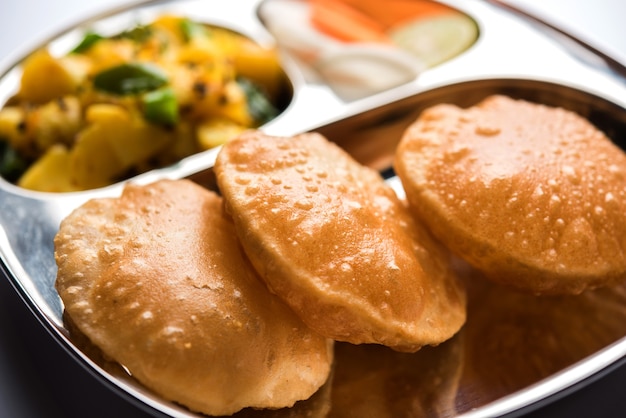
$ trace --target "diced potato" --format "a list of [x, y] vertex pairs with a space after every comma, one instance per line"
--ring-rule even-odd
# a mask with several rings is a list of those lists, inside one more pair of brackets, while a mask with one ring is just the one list
[[177, 44], [180, 44], [184, 42], [183, 36], [181, 28], [181, 18], [178, 16], [166, 14], [157, 17], [151, 24], [152, 27], [159, 30], [169, 34], [169, 39], [177, 41]]
[[23, 108], [15, 106], [8, 106], [0, 110], [0, 137], [9, 142], [12, 147], [16, 149], [21, 149], [25, 148], [27, 141], [25, 121], [25, 112]]
[[181, 47], [178, 52], [176, 59], [179, 65], [183, 64], [187, 66], [192, 66], [203, 72], [205, 76], [212, 82], [221, 82], [232, 79], [235, 75], [234, 68], [224, 53], [213, 43], [207, 43], [204, 45], [200, 45], [193, 43]]
[[14, 106], [8, 106], [0, 110], [0, 137], [8, 141], [12, 148], [19, 151], [22, 155], [31, 158], [36, 158], [42, 155], [50, 146], [60, 143], [70, 146], [76, 134], [80, 130], [82, 123], [81, 105], [79, 99], [73, 96], [69, 96], [56, 99], [37, 107], [29, 106], [20, 107]]
[[230, 81], [225, 87], [224, 94], [217, 107], [211, 114], [227, 118], [241, 125], [252, 127], [254, 123], [254, 121], [248, 110], [247, 96], [239, 84], [234, 81]]
[[120, 127], [128, 123], [122, 108], [119, 114], [112, 109], [107, 122], [94, 121], [93, 116], [89, 117], [89, 114], [94, 112], [93, 107], [116, 107], [112, 105], [92, 105], [87, 112], [91, 124], [81, 131], [71, 152], [71, 158], [68, 168], [75, 183], [86, 189], [101, 187], [109, 183], [123, 171], [124, 167], [117, 157], [116, 153], [113, 148], [111, 138], [125, 134]]
[[[96, 105], [90, 107], [87, 117], [87, 121], [92, 121], [105, 132], [108, 128], [111, 134], [109, 140], [117, 158], [125, 170], [152, 157], [175, 139], [172, 132], [162, 127], [150, 124], [137, 112], [129, 112], [121, 107], [112, 105]], [[121, 109], [125, 112], [124, 116], [117, 114]]]
[[27, 58], [24, 63], [20, 89], [18, 95], [23, 101], [39, 104], [45, 103], [56, 98], [72, 94], [76, 89], [77, 85], [77, 81], [73, 73], [66, 67], [62, 61], [50, 55], [48, 51], [44, 50], [39, 50]]
[[227, 119], [216, 118], [200, 124], [197, 128], [197, 136], [199, 145], [203, 150], [207, 150], [223, 144], [234, 138], [246, 129], [245, 127], [237, 124]]
[[96, 43], [87, 51], [86, 55], [91, 61], [91, 73], [95, 74], [105, 69], [133, 60], [133, 57], [136, 47], [132, 41], [127, 39], [119, 39], [117, 40], [105, 39]]
[[176, 55], [177, 48], [176, 47], [180, 42], [179, 37], [174, 35], [175, 34], [161, 32], [159, 36], [152, 36], [145, 41], [135, 45], [135, 60], [143, 62], [160, 62], [167, 58], [170, 58]]
[[190, 66], [174, 65], [167, 65], [165, 68], [169, 78], [169, 84], [173, 91], [181, 108], [190, 107], [194, 99], [194, 95], [193, 86], [196, 73]]
[[224, 51], [225, 55], [231, 57], [236, 74], [249, 79], [262, 87], [271, 97], [276, 98], [280, 89], [280, 85], [284, 83], [284, 75], [280, 61], [280, 57], [276, 48], [262, 46], [246, 37], [226, 30], [217, 29], [212, 32], [214, 41], [219, 44], [221, 50]]
[[[275, 51], [265, 49], [240, 34], [175, 15], [162, 15], [148, 25], [141, 25], [110, 37], [88, 33], [78, 49], [61, 57], [55, 57], [45, 50], [38, 51], [24, 61], [21, 87], [18, 93], [0, 113], [0, 139], [23, 161], [38, 161], [22, 180], [26, 187], [62, 190], [80, 190], [101, 187], [142, 172], [174, 163], [185, 157], [222, 144], [245, 129], [252, 128], [274, 117], [274, 108], [265, 105], [265, 93], [276, 99], [283, 75]], [[160, 68], [168, 77], [162, 80], [165, 85], [152, 83], [146, 74], [121, 71], [115, 75], [112, 85], [129, 86], [133, 88], [109, 88], [98, 73], [123, 64], [124, 68], [147, 64]], [[60, 175], [59, 182], [51, 179]]]
[[123, 107], [111, 104], [98, 104], [88, 107], [86, 114], [88, 125], [79, 135], [75, 146], [72, 152], [72, 168], [77, 184], [86, 184], [90, 187], [101, 187], [92, 185], [111, 182], [131, 168], [142, 164], [156, 154], [175, 139], [172, 133], [160, 127], [149, 124], [140, 115], [132, 113]]
[[71, 177], [69, 169], [70, 161], [70, 156], [66, 147], [62, 145], [55, 145], [48, 149], [48, 151], [27, 170], [18, 181], [18, 186], [28, 189], [47, 192], [69, 192], [79, 190], [73, 183]]
[[264, 48], [250, 40], [246, 38], [241, 38], [237, 48], [233, 49], [234, 65], [237, 73], [243, 77], [247, 78], [259, 85], [262, 86], [269, 96], [275, 99], [280, 94], [280, 87], [284, 82], [284, 76], [277, 51], [273, 49]]
[[87, 56], [76, 54], [71, 54], [58, 58], [59, 63], [63, 66], [72, 79], [75, 87], [85, 83], [87, 78], [91, 71], [92, 65], [91, 61]]
[[228, 119], [237, 124], [249, 127], [253, 127], [254, 121], [248, 110], [247, 98], [245, 93], [236, 81], [229, 81], [218, 93], [206, 97], [195, 104], [195, 113], [197, 117], [209, 119], [215, 117]]
[[186, 121], [181, 121], [178, 124], [174, 133], [175, 138], [168, 147], [162, 150], [159, 155], [159, 161], [165, 164], [171, 164], [183, 158], [201, 151], [201, 149], [198, 145], [194, 129], [190, 123]]
[[93, 124], [100, 122], [107, 122], [127, 124], [129, 123], [131, 116], [129, 111], [124, 107], [114, 104], [103, 103], [99, 104], [93, 104], [86, 109], [85, 118], [88, 123]]
[[53, 145], [59, 143], [63, 143], [69, 146], [72, 144], [75, 136], [81, 128], [82, 122], [82, 111], [79, 99], [74, 96], [68, 96], [50, 102], [37, 109], [37, 122], [34, 127], [35, 135], [35, 142], [39, 150], [44, 150]]

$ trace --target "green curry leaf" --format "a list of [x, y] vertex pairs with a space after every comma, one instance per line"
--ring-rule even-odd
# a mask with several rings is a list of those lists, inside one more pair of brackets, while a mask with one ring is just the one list
[[4, 177], [7, 180], [13, 182], [17, 181], [20, 176], [25, 172], [28, 166], [28, 162], [21, 157], [14, 148], [11, 147], [7, 141], [0, 139], [0, 176]]
[[122, 32], [112, 38], [115, 39], [128, 39], [134, 42], [139, 43], [144, 43], [152, 37], [153, 33], [153, 28], [148, 25], [137, 25], [137, 26], [129, 30]]
[[237, 78], [237, 82], [241, 87], [246, 95], [248, 106], [248, 111], [254, 119], [257, 124], [260, 125], [264, 124], [275, 118], [279, 113], [278, 109], [273, 105], [261, 89], [254, 83], [248, 79], [243, 77]]
[[95, 44], [99, 41], [105, 38], [99, 34], [92, 32], [87, 32], [81, 42], [70, 52], [73, 53], [83, 53], [87, 51]]
[[142, 63], [127, 63], [109, 68], [95, 75], [94, 80], [94, 85], [96, 89], [110, 93], [120, 95], [129, 95], [142, 93], [157, 89], [168, 83], [167, 75], [159, 68], [153, 65]]

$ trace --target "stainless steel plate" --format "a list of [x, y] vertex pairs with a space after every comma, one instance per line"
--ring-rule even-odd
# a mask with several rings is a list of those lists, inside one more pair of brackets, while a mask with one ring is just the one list
[[[413, 355], [395, 353], [380, 347], [338, 344], [336, 368], [332, 379], [315, 397], [296, 406], [296, 410], [242, 411], [241, 416], [292, 416], [300, 412], [323, 412], [329, 416], [342, 416], [347, 411], [374, 410], [390, 416], [489, 416], [518, 414], [569, 390], [622, 362], [626, 355], [626, 285], [589, 292], [581, 296], [538, 298], [514, 293], [483, 280], [477, 273], [468, 269], [463, 271], [470, 291], [468, 323], [456, 337], [438, 347], [424, 349]], [[585, 63], [528, 24], [485, 2], [444, 1], [475, 18], [481, 34], [477, 42], [466, 52], [421, 74], [415, 81], [357, 100], [345, 102], [324, 84], [309, 82], [297, 64], [285, 57], [285, 67], [295, 91], [292, 102], [281, 116], [262, 128], [269, 133], [287, 135], [315, 129], [348, 150], [358, 161], [381, 170], [401, 195], [401, 187], [389, 169], [393, 152], [403, 129], [426, 107], [442, 101], [467, 106], [494, 92], [570, 109], [590, 119], [619, 145], [626, 149], [626, 83], [611, 74]], [[53, 285], [56, 273], [52, 241], [60, 222], [71, 210], [90, 198], [118, 195], [123, 184], [86, 192], [56, 195], [26, 191], [0, 180], [0, 257], [9, 280], [42, 324], [73, 357], [111, 388], [156, 415], [191, 417], [197, 414], [163, 400], [139, 384], [121, 368], [104, 361], [95, 349], [71, 333], [63, 318], [63, 308]], [[166, 10], [232, 28], [263, 42], [275, 42], [257, 14], [259, 0], [244, 0], [233, 3], [188, 0], [172, 2], [150, 2], [122, 11], [86, 20], [84, 26], [123, 27]], [[173, 166], [135, 177], [132, 181], [144, 184], [161, 178], [191, 178], [210, 188], [215, 188], [211, 170], [217, 149], [187, 158]], [[19, 81], [19, 62], [5, 62], [1, 67], [0, 102], [6, 101], [15, 90]], [[80, 27], [42, 41], [58, 51], [65, 51], [80, 38]]]

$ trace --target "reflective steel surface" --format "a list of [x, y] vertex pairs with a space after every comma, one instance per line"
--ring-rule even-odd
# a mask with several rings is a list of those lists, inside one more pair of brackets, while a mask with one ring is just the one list
[[[380, 347], [337, 345], [337, 364], [332, 379], [318, 394], [291, 410], [267, 411], [244, 411], [238, 416], [346, 416], [348, 412], [375, 411], [373, 416], [457, 416], [480, 417], [517, 414], [623, 362], [626, 355], [626, 285], [589, 292], [577, 297], [536, 298], [515, 293], [486, 282], [478, 273], [458, 263], [470, 291], [468, 323], [456, 337], [442, 345], [410, 355], [395, 353]], [[291, 134], [316, 129], [348, 150], [356, 159], [393, 177], [389, 170], [391, 157], [401, 131], [426, 107], [443, 101], [468, 106], [495, 92], [574, 110], [592, 121], [619, 145], [626, 149], [626, 83], [619, 77], [587, 64], [531, 25], [487, 2], [448, 1], [444, 2], [471, 15], [479, 25], [480, 37], [474, 46], [456, 58], [421, 74], [415, 81], [351, 103], [342, 100], [325, 85], [307, 82], [295, 62], [284, 62], [294, 87], [293, 102], [281, 116], [262, 128], [270, 134]], [[94, 191], [60, 195], [28, 192], [0, 180], [0, 257], [7, 277], [25, 304], [57, 343], [100, 381], [150, 414], [180, 417], [197, 416], [186, 409], [162, 400], [127, 375], [122, 369], [103, 360], [98, 351], [73, 332], [63, 317], [63, 308], [53, 285], [56, 272], [51, 241], [62, 218], [88, 198], [118, 195], [122, 184]], [[274, 42], [256, 13], [259, 0], [228, 2], [185, 1], [150, 3], [113, 19], [123, 24], [139, 15], [157, 13], [164, 9], [192, 15], [197, 19], [232, 27], [262, 42]], [[163, 178], [191, 178], [212, 188], [211, 169], [217, 149], [185, 159], [175, 166], [145, 174], [132, 180], [144, 183]], [[4, 102], [15, 90], [18, 72], [12, 59], [1, 63], [0, 102]], [[59, 49], [72, 44], [79, 34], [72, 30], [54, 41]]]

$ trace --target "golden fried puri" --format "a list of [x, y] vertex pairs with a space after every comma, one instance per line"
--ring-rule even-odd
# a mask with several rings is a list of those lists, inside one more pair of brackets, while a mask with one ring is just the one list
[[249, 258], [269, 288], [285, 301], [310, 327], [326, 337], [353, 343], [379, 343], [401, 351], [414, 351], [424, 345], [439, 344], [457, 332], [465, 320], [465, 295], [449, 265], [446, 251], [415, 223], [404, 205], [376, 172], [359, 164], [337, 146], [318, 134], [305, 134], [294, 137], [273, 137], [252, 130], [225, 145], [218, 156], [215, 168], [218, 184], [228, 212], [232, 215], [238, 236]]
[[125, 366], [135, 378], [162, 396], [197, 411], [213, 415], [231, 414], [245, 407], [276, 408], [289, 406], [312, 395], [328, 378], [332, 359], [332, 343], [312, 332], [276, 297], [269, 293], [241, 252], [231, 221], [224, 216], [221, 197], [188, 181], [160, 181], [148, 186], [127, 186], [120, 198], [92, 200], [76, 210], [63, 221], [55, 240], [55, 254], [58, 266], [57, 289], [65, 305], [66, 312], [81, 331], [108, 356]]
[[437, 105], [425, 111], [406, 131], [396, 152], [395, 169], [401, 179], [413, 213], [425, 222], [434, 235], [453, 251], [494, 280], [536, 293], [576, 293], [626, 277], [626, 155], [586, 119], [570, 111], [493, 95], [471, 108], [462, 109], [452, 105]]

